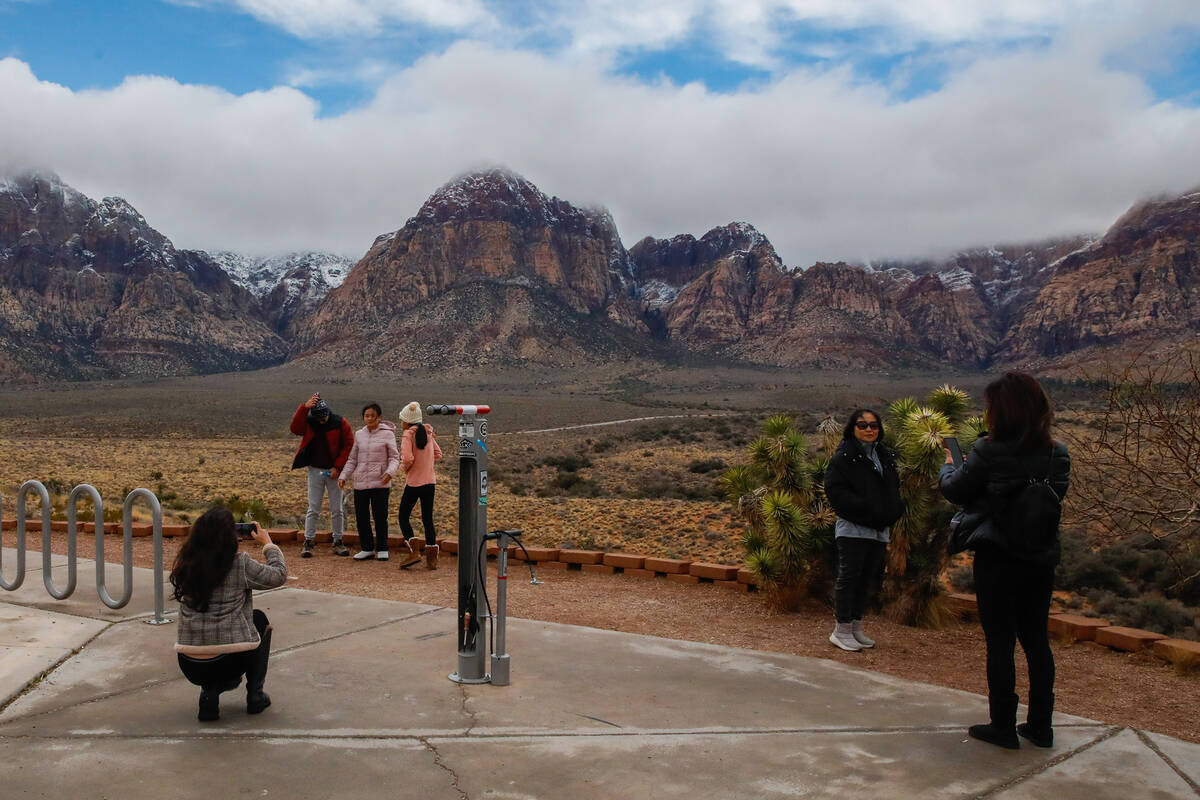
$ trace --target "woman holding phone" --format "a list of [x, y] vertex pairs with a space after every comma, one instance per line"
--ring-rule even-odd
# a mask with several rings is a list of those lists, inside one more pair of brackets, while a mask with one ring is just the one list
[[174, 598], [181, 604], [176, 650], [181, 671], [190, 682], [201, 687], [198, 716], [200, 722], [219, 719], [219, 693], [236, 689], [245, 674], [247, 714], [259, 714], [272, 703], [263, 689], [267, 670], [272, 628], [264, 612], [253, 608], [252, 590], [275, 588], [286, 583], [287, 573], [282, 553], [258, 523], [253, 523], [253, 540], [262, 545], [265, 564], [238, 550], [238, 535], [231, 511], [219, 506], [200, 515], [177, 555], [170, 574]]
[[881, 419], [873, 410], [859, 408], [852, 412], [844, 429], [842, 441], [831, 459], [824, 478], [825, 493], [837, 517], [835, 532], [838, 565], [835, 586], [836, 625], [828, 640], [841, 649], [854, 652], [874, 646], [875, 642], [862, 631], [862, 616], [872, 587], [883, 566], [891, 527], [903, 515], [904, 507], [899, 490], [899, 479], [894, 451], [883, 442], [884, 432]]
[[[983, 515], [990, 534], [971, 545], [975, 551], [973, 568], [979, 615], [985, 637], [990, 723], [970, 726], [969, 736], [1009, 749], [1018, 749], [1020, 736], [1040, 747], [1053, 746], [1052, 716], [1055, 664], [1048, 640], [1047, 625], [1055, 570], [1060, 554], [1056, 515], [1047, 523], [1045, 537], [1030, 537], [1029, 526], [1015, 523], [1028, 497], [1024, 490], [1036, 481], [1044, 481], [1061, 501], [1069, 486], [1070, 460], [1066, 446], [1051, 439], [1052, 412], [1048, 397], [1036, 379], [1025, 373], [1009, 372], [986, 386], [984, 420], [988, 433], [982, 434], [959, 466], [949, 448], [940, 475], [940, 488], [946, 499]], [[1018, 697], [1015, 691], [1015, 642], [1020, 642], [1027, 659], [1030, 689], [1026, 723], [1016, 725]]]

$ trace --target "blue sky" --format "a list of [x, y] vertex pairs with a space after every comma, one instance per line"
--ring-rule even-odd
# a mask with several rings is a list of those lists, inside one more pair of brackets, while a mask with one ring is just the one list
[[[163, 232], [185, 245], [271, 251], [296, 246], [358, 252], [374, 233], [397, 228], [435, 187], [463, 170], [502, 163], [568, 200], [610, 207], [626, 240], [703, 230], [739, 218], [760, 226], [794, 266], [813, 259], [900, 256], [1018, 237], [1096, 231], [1138, 196], [1200, 184], [1200, 155], [1190, 141], [1200, 108], [1200, 3], [1188, 0], [722, 0], [210, 0], [0, 0], [0, 108], [27, 122], [23, 130], [0, 131], [0, 168], [48, 167], [91, 194], [124, 194]], [[345, 209], [320, 206], [322, 186], [363, 197]]]

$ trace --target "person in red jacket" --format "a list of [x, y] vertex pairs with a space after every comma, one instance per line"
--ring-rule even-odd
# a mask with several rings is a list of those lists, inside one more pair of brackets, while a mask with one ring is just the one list
[[303, 437], [292, 464], [292, 469], [307, 467], [308, 506], [305, 521], [305, 538], [300, 557], [309, 558], [313, 555], [317, 521], [325, 492], [329, 495], [334, 555], [349, 556], [349, 551], [343, 542], [345, 519], [342, 490], [338, 484], [338, 478], [350, 454], [353, 444], [353, 431], [345, 419], [332, 413], [326, 403], [316, 393], [299, 406], [293, 417], [290, 427], [291, 433]]

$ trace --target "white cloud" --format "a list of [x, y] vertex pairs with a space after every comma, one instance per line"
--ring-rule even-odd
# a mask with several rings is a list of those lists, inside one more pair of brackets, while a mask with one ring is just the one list
[[372, 34], [389, 25], [414, 24], [431, 28], [455, 31], [486, 28], [494, 25], [494, 19], [480, 0], [166, 0], [173, 3], [198, 7], [211, 6], [231, 6], [267, 23], [304, 38], [329, 38], [338, 36]]
[[282, 88], [239, 96], [159, 78], [132, 78], [112, 90], [76, 92], [39, 80], [22, 61], [0, 60], [0, 119], [18, 122], [0, 127], [0, 159], [50, 167], [90, 196], [121, 194], [180, 246], [267, 251], [320, 247], [358, 256], [379, 233], [399, 228], [437, 186], [465, 169], [499, 163], [521, 172], [548, 192], [579, 204], [605, 205], [612, 210], [627, 246], [645, 235], [699, 234], [732, 220], [750, 221], [771, 238], [789, 265], [806, 266], [816, 260], [900, 257], [971, 245], [1030, 240], [1056, 234], [1100, 231], [1134, 201], [1150, 192], [1181, 191], [1200, 182], [1200, 110], [1156, 100], [1137, 76], [1110, 67], [1103, 37], [1085, 29], [1050, 46], [979, 57], [937, 91], [900, 103], [883, 87], [862, 84], [849, 70], [791, 70], [761, 89], [713, 94], [700, 85], [646, 84], [610, 74], [602, 60], [523, 53], [465, 41], [395, 74], [383, 83], [370, 105], [334, 118], [319, 118], [316, 104], [299, 90]]

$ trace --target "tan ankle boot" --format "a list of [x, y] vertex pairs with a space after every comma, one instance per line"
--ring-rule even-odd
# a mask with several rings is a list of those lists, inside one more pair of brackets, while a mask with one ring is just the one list
[[399, 567], [405, 569], [421, 560], [416, 538], [406, 540], [406, 546], [407, 552], [402, 548], [400, 555]]
[[426, 545], [425, 550], [425, 559], [427, 570], [433, 570], [437, 569], [437, 565], [439, 550], [439, 546], [435, 544], [436, 545]]

